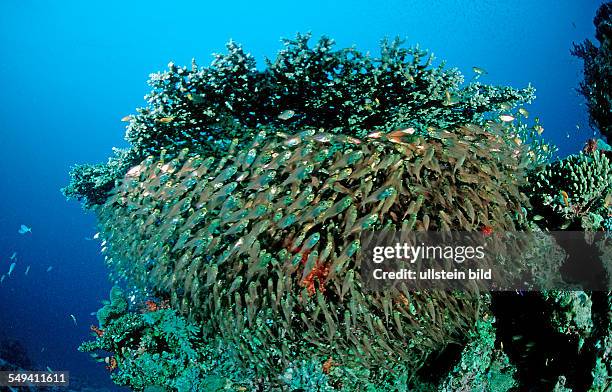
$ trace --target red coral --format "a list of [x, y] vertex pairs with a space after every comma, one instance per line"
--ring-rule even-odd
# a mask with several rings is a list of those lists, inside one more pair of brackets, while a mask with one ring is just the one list
[[494, 231], [493, 227], [489, 226], [485, 226], [480, 229], [481, 233], [485, 236], [490, 236]]
[[318, 288], [322, 293], [325, 292], [325, 288], [322, 283], [326, 278], [329, 273], [329, 265], [316, 261], [314, 267], [309, 273], [300, 283], [301, 286], [306, 288], [310, 296], [316, 294], [315, 282], [315, 278], [319, 283]]
[[157, 311], [159, 308], [158, 304], [154, 301], [152, 300], [148, 300], [146, 301], [145, 302], [145, 311], [152, 312]]

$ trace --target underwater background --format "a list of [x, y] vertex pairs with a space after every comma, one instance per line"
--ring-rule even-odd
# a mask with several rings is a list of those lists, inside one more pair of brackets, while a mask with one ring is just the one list
[[[69, 182], [68, 169], [76, 163], [106, 161], [112, 147], [124, 147], [125, 124], [119, 120], [144, 103], [143, 96], [151, 89], [145, 84], [148, 74], [165, 69], [169, 61], [187, 66], [194, 57], [201, 66], [210, 63], [212, 53], [225, 51], [224, 44], [232, 38], [255, 57], [260, 68], [265, 57], [274, 58], [281, 46], [280, 37], [293, 38], [297, 32], [311, 32], [316, 40], [323, 34], [332, 37], [340, 48], [355, 45], [360, 51], [378, 53], [380, 38], [397, 36], [432, 52], [449, 67], [457, 67], [469, 81], [474, 65], [487, 71], [480, 82], [524, 89], [529, 83], [536, 88], [536, 100], [526, 108], [542, 120], [545, 138], [558, 146], [561, 157], [577, 151], [595, 134], [589, 125], [584, 99], [576, 91], [582, 78], [582, 62], [569, 54], [572, 44], [594, 36], [593, 16], [601, 1], [392, 1], [231, 2], [106, 2], [99, 4], [67, 2], [4, 1], [0, 3], [0, 139], [3, 143], [0, 164], [0, 274], [5, 274], [15, 259], [15, 270], [0, 283], [0, 358], [16, 340], [37, 369], [69, 370], [74, 378], [93, 386], [110, 390], [127, 390], [113, 385], [106, 369], [75, 348], [90, 337], [89, 325], [96, 323], [94, 313], [112, 288], [98, 242], [92, 238], [97, 231], [93, 214], [84, 212], [77, 201], [68, 203], [59, 190]], [[21, 224], [31, 227], [31, 232], [19, 234]]]

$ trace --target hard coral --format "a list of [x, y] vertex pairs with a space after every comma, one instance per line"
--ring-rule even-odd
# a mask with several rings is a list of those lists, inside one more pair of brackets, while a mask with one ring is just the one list
[[[216, 56], [210, 67], [202, 68], [193, 63], [190, 69], [170, 63], [167, 71], [152, 75], [149, 82], [153, 90], [148, 96], [148, 106], [129, 117], [126, 139], [133, 147], [108, 165], [80, 166], [73, 171], [71, 184], [64, 191], [67, 196], [86, 200], [88, 206], [103, 203], [113, 180], [121, 178], [130, 167], [149, 155], [159, 157], [164, 150], [166, 156], [174, 157], [186, 146], [193, 155], [221, 157], [235, 138], [242, 147], [262, 128], [293, 133], [310, 127], [332, 133], [363, 137], [367, 132], [378, 130], [386, 131], [409, 124], [424, 131], [427, 127], [446, 128], [471, 123], [484, 124], [487, 112], [530, 102], [534, 96], [534, 88], [519, 90], [508, 87], [496, 87], [473, 83], [462, 89], [463, 76], [455, 69], [445, 69], [443, 65], [434, 68], [432, 55], [418, 48], [404, 48], [399, 40], [382, 42], [380, 58], [375, 58], [351, 48], [335, 50], [333, 40], [324, 37], [313, 46], [309, 45], [310, 35], [298, 35], [295, 40], [284, 40], [284, 47], [274, 61], [268, 61], [264, 70], [257, 69], [253, 58], [234, 42], [227, 44], [228, 54]], [[448, 102], [447, 96], [454, 96], [452, 104]]]
[[612, 136], [612, 95], [612, 2], [606, 2], [601, 4], [594, 19], [596, 30], [596, 38], [599, 42], [599, 47], [587, 39], [581, 44], [574, 44], [572, 54], [582, 59], [584, 63], [584, 80], [580, 85], [580, 91], [587, 101], [591, 123], [608, 139]]
[[532, 173], [527, 193], [531, 195], [531, 200], [535, 213], [545, 218], [540, 224], [545, 224], [547, 228], [601, 230], [603, 221], [609, 215], [612, 199], [612, 166], [606, 152], [600, 150], [596, 150], [590, 153], [579, 153], [549, 164], [537, 171]]

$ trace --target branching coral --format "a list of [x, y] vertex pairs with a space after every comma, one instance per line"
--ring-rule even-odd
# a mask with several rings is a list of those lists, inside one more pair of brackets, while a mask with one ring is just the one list
[[135, 155], [133, 149], [121, 150], [123, 149], [114, 149], [115, 156], [111, 157], [106, 164], [89, 164], [75, 165], [70, 172], [70, 184], [62, 189], [62, 193], [68, 198], [73, 198], [84, 202], [84, 207], [91, 207], [95, 205], [102, 204], [106, 199], [110, 190], [115, 186], [118, 179], [125, 174], [130, 164], [134, 161]]
[[[242, 385], [249, 385], [256, 379], [245, 370], [240, 380], [242, 372], [230, 354], [219, 349], [218, 344], [211, 342], [204, 344], [200, 338], [198, 326], [187, 321], [171, 309], [159, 309], [142, 313], [133, 312], [121, 306], [122, 312], [118, 308], [103, 324], [105, 328], [104, 333], [96, 336], [95, 340], [83, 343], [79, 348], [80, 351], [91, 352], [93, 357], [111, 364], [107, 366], [115, 383], [129, 387], [135, 391], [145, 391], [157, 388], [166, 391], [193, 391], [197, 390], [220, 391], [230, 387], [234, 390]], [[121, 290], [115, 287], [111, 293], [111, 303], [122, 303], [126, 301]], [[96, 353], [101, 351], [110, 354], [106, 361]], [[99, 313], [108, 313], [107, 304]]]
[[487, 315], [483, 319], [478, 321], [476, 330], [471, 335], [471, 341], [464, 349], [459, 362], [438, 389], [441, 392], [479, 391], [484, 392], [492, 391], [499, 392], [505, 392], [518, 385], [514, 377], [515, 370], [510, 363], [509, 359], [503, 351], [494, 347], [496, 341], [493, 316]]
[[333, 40], [323, 37], [312, 48], [308, 43], [311, 35], [298, 35], [295, 40], [285, 40], [285, 45], [274, 61], [267, 61], [267, 68], [260, 71], [255, 66], [255, 60], [233, 41], [227, 45], [228, 54], [216, 56], [210, 67], [202, 68], [193, 63], [191, 69], [170, 64], [167, 71], [151, 75], [152, 92], [148, 96], [148, 105], [130, 118], [125, 138], [132, 146], [128, 154], [119, 157], [120, 162], [115, 165], [79, 166], [73, 172], [71, 185], [64, 190], [67, 196], [87, 199], [88, 204], [101, 204], [112, 180], [120, 178], [129, 167], [149, 155], [157, 157], [164, 151], [170, 156], [176, 156], [182, 148], [188, 147], [191, 154], [220, 157], [234, 138], [242, 145], [248, 143], [261, 127], [291, 133], [310, 127], [331, 133], [362, 137], [373, 131], [388, 131], [400, 127], [411, 126], [423, 131], [429, 127], [448, 128], [469, 123], [484, 125], [489, 111], [509, 110], [518, 104], [529, 103], [534, 97], [534, 88], [518, 90], [507, 87], [495, 87], [474, 83], [462, 88], [463, 76], [455, 69], [445, 69], [443, 65], [433, 67], [433, 57], [419, 48], [403, 48], [399, 40], [382, 42], [380, 57], [375, 58], [351, 48], [335, 50]]
[[584, 63], [584, 80], [580, 85], [580, 91], [586, 99], [592, 125], [598, 129], [608, 140], [612, 135], [612, 18], [612, 2], [605, 2], [600, 6], [594, 19], [596, 30], [596, 38], [599, 42], [599, 48], [588, 39], [581, 44], [574, 44], [572, 54], [582, 59]]
[[612, 166], [607, 152], [596, 150], [591, 153], [580, 153], [552, 163], [533, 173], [530, 179], [530, 185], [526, 192], [530, 193], [535, 215], [539, 215], [538, 219], [543, 218], [539, 223], [550, 229], [556, 228], [567, 229], [601, 230], [604, 221], [612, 211]]

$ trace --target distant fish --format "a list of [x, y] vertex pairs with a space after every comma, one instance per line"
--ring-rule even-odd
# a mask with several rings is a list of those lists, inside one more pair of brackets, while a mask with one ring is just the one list
[[525, 109], [523, 108], [519, 108], [518, 110], [521, 115], [526, 118], [530, 117], [529, 116], [529, 112]]
[[70, 314], [71, 319], [72, 319], [75, 326], [77, 326], [77, 324], [76, 317], [72, 314]]
[[26, 227], [28, 226], [22, 224], [20, 227], [19, 231], [18, 229], [19, 234], [25, 234], [29, 232], [30, 234], [32, 231], [33, 230], [29, 227]]
[[46, 367], [47, 371], [52, 372], [54, 371], [48, 366]]
[[478, 75], [478, 76], [487, 74], [487, 71], [482, 68], [475, 66], [473, 67], [472, 68], [473, 72]]
[[10, 266], [8, 272], [8, 274], [6, 274], [10, 277], [16, 266], [16, 263], [13, 262]]
[[122, 123], [123, 122], [128, 122], [132, 119], [132, 115], [127, 115], [121, 118]]
[[84, 240], [88, 241], [92, 241], [94, 239], [90, 237], [84, 237]]
[[27, 276], [29, 272], [30, 268], [30, 265], [28, 265], [25, 271], [25, 275]]
[[15, 260], [16, 256], [17, 256], [17, 252], [12, 252], [14, 253], [10, 256], [10, 260]]
[[2, 283], [6, 277], [6, 276], [4, 273], [0, 278], [0, 283]]
[[98, 239], [100, 234], [98, 231], [93, 237], [93, 239]]
[[292, 110], [286, 110], [279, 114], [277, 118], [284, 121], [287, 120], [288, 120], [294, 116], [295, 114], [296, 113]]
[[157, 122], [165, 124], [172, 122], [174, 119], [173, 115], [168, 117], [163, 117], [156, 120]]
[[53, 266], [49, 266], [46, 271], [46, 272], [50, 272], [53, 268]]
[[189, 100], [196, 104], [201, 104], [206, 102], [206, 96], [202, 94], [192, 94], [190, 93], [185, 96], [189, 99]]
[[499, 118], [502, 122], [510, 122], [514, 120], [515, 119], [514, 117], [510, 115], [504, 114], [505, 115], [500, 115]]

